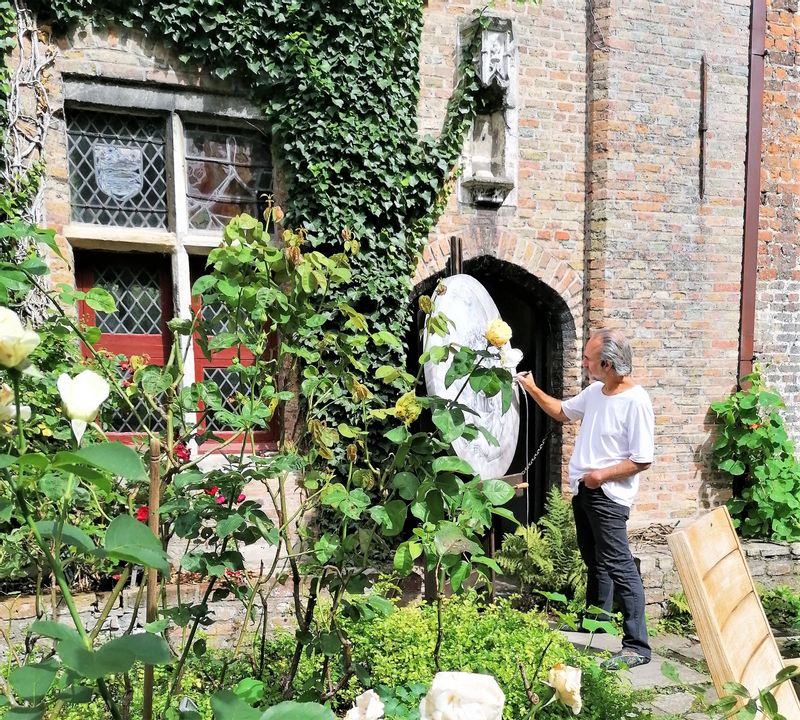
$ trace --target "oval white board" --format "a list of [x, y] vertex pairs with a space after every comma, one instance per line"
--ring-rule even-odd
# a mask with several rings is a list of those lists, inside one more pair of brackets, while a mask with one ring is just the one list
[[[507, 412], [503, 413], [500, 393], [490, 398], [474, 392], [468, 385], [457, 400], [474, 410], [478, 415], [468, 415], [468, 422], [484, 427], [498, 440], [500, 446], [494, 447], [481, 434], [475, 441], [455, 440], [452, 445], [454, 452], [469, 463], [475, 472], [485, 479], [503, 477], [509, 469], [517, 447], [520, 421], [519, 399], [516, 390], [512, 396], [512, 403]], [[443, 295], [433, 294], [435, 310], [442, 313], [456, 325], [447, 336], [429, 335], [425, 338], [425, 348], [453, 343], [481, 350], [487, 348], [484, 333], [489, 322], [501, 316], [486, 288], [473, 277], [461, 274], [448, 277], [442, 281], [448, 290]], [[448, 399], [455, 398], [464, 384], [464, 379], [454, 382], [449, 388], [445, 387], [445, 375], [453, 360], [437, 364], [429, 362], [423, 367], [428, 394]]]

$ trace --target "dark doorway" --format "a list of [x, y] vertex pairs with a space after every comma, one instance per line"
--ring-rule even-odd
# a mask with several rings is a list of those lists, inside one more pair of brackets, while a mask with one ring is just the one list
[[[512, 346], [522, 351], [524, 356], [518, 370], [532, 370], [539, 386], [557, 398], [562, 396], [565, 339], [575, 338], [575, 331], [572, 316], [562, 298], [550, 287], [520, 267], [495, 258], [485, 256], [464, 261], [463, 272], [472, 276], [484, 285], [497, 306], [501, 316], [513, 329]], [[508, 474], [520, 473], [544, 440], [544, 447], [528, 471], [527, 480], [529, 487], [522, 497], [515, 498], [507, 505], [521, 523], [534, 522], [542, 516], [547, 493], [551, 485], [561, 483], [561, 426], [548, 418], [533, 402], [520, 397], [521, 418], [519, 438], [514, 458]], [[417, 373], [417, 360], [421, 351], [418, 321], [408, 336], [409, 372]], [[412, 300], [415, 313], [419, 295], [434, 293], [437, 282], [445, 275], [441, 273], [422, 282], [415, 288]], [[495, 530], [498, 538], [513, 530], [511, 523], [498, 518]]]

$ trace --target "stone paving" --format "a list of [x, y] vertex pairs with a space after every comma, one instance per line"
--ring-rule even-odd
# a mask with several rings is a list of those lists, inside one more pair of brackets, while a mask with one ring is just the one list
[[[650, 663], [633, 669], [620, 671], [636, 690], [651, 691], [642, 706], [656, 717], [665, 718], [685, 718], [689, 720], [708, 720], [710, 716], [697, 710], [703, 705], [697, 701], [697, 695], [703, 696], [708, 703], [716, 700], [716, 694], [707, 670], [699, 643], [696, 639], [672, 634], [660, 634], [650, 639], [653, 655]], [[592, 636], [586, 633], [564, 632], [565, 636], [578, 648], [586, 649], [591, 637], [591, 648], [616, 654], [621, 648], [620, 638], [602, 634]], [[661, 669], [666, 661], [676, 668], [680, 683], [670, 680]]]

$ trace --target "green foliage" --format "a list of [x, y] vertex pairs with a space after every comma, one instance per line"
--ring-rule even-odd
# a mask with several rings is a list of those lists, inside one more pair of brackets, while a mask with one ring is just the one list
[[[354, 281], [331, 292], [334, 302], [346, 302], [367, 318], [374, 332], [386, 331], [402, 339], [411, 321], [407, 305], [411, 275], [429, 231], [445, 204], [452, 168], [461, 151], [464, 135], [475, 113], [476, 74], [472, 56], [476, 48], [466, 41], [459, 83], [452, 96], [440, 135], [435, 138], [418, 136], [419, 53], [424, 4], [417, 0], [356, 0], [347, 3], [247, 0], [232, 5], [209, 0], [183, 0], [167, 3], [151, 0], [128, 4], [104, 0], [38, 0], [30, 4], [44, 16], [53, 17], [61, 29], [79, 22], [115, 22], [141, 30], [149, 39], [162, 41], [175, 49], [181, 61], [223, 79], [232, 78], [263, 108], [288, 198], [285, 226], [306, 228], [312, 246], [332, 248], [342, 233], [361, 250], [353, 260]], [[385, 363], [402, 364], [402, 347], [369, 348], [361, 360], [372, 370]], [[337, 424], [357, 408], [344, 403], [330, 410]], [[340, 318], [330, 318], [317, 330], [317, 335], [343, 328]], [[369, 382], [371, 388], [386, 398], [386, 390], [380, 383]], [[324, 350], [323, 359], [335, 364], [335, 354]]]
[[580, 600], [585, 592], [585, 569], [578, 550], [573, 517], [571, 507], [557, 487], [552, 487], [548, 492], [544, 515], [537, 524], [518, 528], [516, 532], [505, 536], [496, 560], [504, 573], [520, 582], [522, 594], [529, 594], [533, 591], [565, 594]]
[[670, 595], [666, 600], [664, 616], [659, 620], [659, 630], [676, 634], [685, 635], [694, 631], [694, 621], [685, 595], [681, 590]]
[[[523, 664], [536, 692], [544, 696], [547, 690], [543, 683], [550, 668], [558, 661], [578, 667], [583, 670], [582, 691], [584, 706], [580, 716], [588, 718], [639, 717], [629, 688], [598, 666], [596, 660], [580, 654], [559, 632], [550, 629], [545, 616], [537, 612], [523, 612], [513, 609], [509, 601], [503, 599], [486, 606], [473, 592], [446, 600], [444, 607], [444, 639], [442, 651], [442, 670], [489, 673], [495, 677], [506, 695], [505, 719], [514, 720], [524, 717], [529, 707], [518, 664]], [[413, 719], [414, 704], [429, 685], [435, 672], [431, 652], [436, 640], [436, 608], [423, 604], [398, 608], [388, 615], [356, 620], [348, 624], [355, 660], [364, 666], [366, 674], [337, 696], [336, 702], [342, 708], [348, 707], [353, 697], [367, 687], [378, 687], [384, 699], [393, 699], [394, 715], [387, 714], [387, 720]], [[275, 686], [288, 661], [284, 654], [290, 645], [285, 638], [278, 637], [270, 642], [268, 672], [263, 679], [267, 688]], [[566, 717], [565, 709], [556, 703], [538, 711], [537, 717]], [[311, 677], [320, 658], [314, 657], [303, 660], [302, 677]], [[543, 655], [539, 675], [533, 677]]]
[[734, 497], [727, 503], [735, 523], [743, 537], [761, 537], [789, 541], [800, 539], [800, 466], [795, 457], [795, 448], [786, 431], [780, 411], [784, 404], [779, 394], [765, 385], [760, 366], [756, 365], [752, 374], [742, 380], [745, 388], [710, 406], [718, 421], [718, 433], [713, 446], [713, 458], [718, 469], [732, 477], [734, 482]]
[[789, 628], [800, 629], [800, 594], [787, 586], [777, 586], [772, 588], [759, 588], [760, 599], [769, 623], [775, 628]]

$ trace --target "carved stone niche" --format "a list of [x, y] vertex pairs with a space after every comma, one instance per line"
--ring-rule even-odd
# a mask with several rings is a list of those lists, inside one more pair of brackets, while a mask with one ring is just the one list
[[478, 205], [500, 207], [514, 187], [513, 177], [515, 165], [516, 142], [509, 143], [510, 132], [516, 132], [515, 83], [515, 60], [511, 20], [499, 18], [492, 18], [488, 27], [481, 29], [481, 48], [476, 60], [480, 85], [477, 98], [478, 110], [466, 147], [465, 172], [461, 182], [463, 200]]

